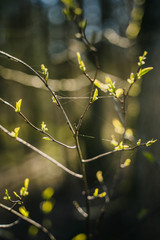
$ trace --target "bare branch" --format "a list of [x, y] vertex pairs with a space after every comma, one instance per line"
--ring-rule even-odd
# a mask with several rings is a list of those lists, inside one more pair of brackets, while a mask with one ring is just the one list
[[52, 90], [48, 85], [44, 78], [38, 73], [30, 66], [26, 63], [19, 59], [15, 57], [14, 57], [11, 55], [2, 51], [0, 51], [0, 54], [7, 57], [12, 60], [14, 60], [14, 61], [19, 63], [23, 65], [29, 69], [42, 81], [45, 86], [50, 92], [51, 94], [55, 99], [57, 103], [57, 105], [61, 110], [61, 111], [63, 114], [71, 131], [74, 136], [75, 132], [69, 119], [60, 102], [54, 91], [52, 91]]
[[18, 142], [19, 142], [36, 152], [40, 155], [47, 159], [51, 162], [53, 163], [60, 168], [63, 169], [63, 170], [71, 175], [72, 175], [78, 178], [82, 178], [82, 175], [80, 174], [78, 174], [74, 172], [67, 168], [63, 165], [51, 157], [35, 147], [22, 139], [18, 137], [14, 138], [11, 132], [10, 132], [5, 128], [1, 125], [0, 124], [0, 129], [8, 135], [13, 138]]
[[86, 163], [91, 162], [100, 158], [110, 155], [114, 153], [125, 151], [130, 151], [135, 149], [141, 146], [146, 146], [146, 143], [141, 143], [143, 144], [138, 145], [140, 146], [136, 145], [132, 147], [130, 147], [123, 149], [115, 150], [103, 153], [96, 156], [92, 158], [87, 159], [83, 159], [82, 162]]
[[30, 218], [28, 218], [22, 215], [18, 212], [11, 208], [6, 206], [5, 205], [0, 203], [0, 207], [8, 211], [9, 212], [10, 212], [17, 216], [23, 220], [33, 225], [39, 229], [46, 234], [47, 234], [50, 240], [56, 240], [54, 236], [43, 226], [32, 219]]
[[[70, 146], [63, 143], [59, 141], [54, 138], [48, 133], [45, 131], [44, 131], [41, 129], [32, 124], [28, 119], [22, 112], [18, 112], [18, 113], [26, 122], [28, 124], [34, 129], [42, 133], [48, 137], [49, 137], [51, 141], [63, 146], [67, 148], [74, 149], [77, 147], [75, 146]], [[16, 110], [16, 108], [11, 104], [4, 100], [5, 99], [0, 98], [0, 101], [14, 110]]]

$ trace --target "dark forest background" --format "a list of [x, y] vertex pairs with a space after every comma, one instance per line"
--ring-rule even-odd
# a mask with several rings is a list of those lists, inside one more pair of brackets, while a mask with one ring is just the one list
[[[87, 37], [97, 47], [100, 69], [97, 79], [104, 81], [107, 74], [114, 80], [125, 86], [125, 81], [131, 73], [136, 71], [138, 58], [144, 51], [148, 51], [146, 65], [154, 67], [154, 70], [144, 77], [143, 82], [137, 86], [137, 92], [134, 92], [129, 101], [128, 116], [128, 126], [133, 129], [137, 139], [141, 138], [144, 142], [153, 138], [159, 141], [149, 149], [141, 150], [128, 154], [132, 161], [131, 167], [119, 171], [119, 177], [115, 186], [113, 180], [119, 166], [119, 154], [99, 160], [87, 165], [87, 171], [89, 186], [92, 192], [97, 183], [95, 176], [97, 170], [102, 170], [111, 199], [108, 205], [101, 230], [101, 239], [118, 240], [135, 239], [156, 240], [160, 239], [160, 173], [159, 147], [160, 125], [160, 112], [159, 108], [160, 96], [160, 0], [85, 0], [78, 1], [84, 12], [84, 17], [88, 23], [86, 31]], [[49, 70], [50, 83], [57, 94], [63, 97], [61, 101], [73, 124], [78, 120], [86, 104], [86, 98], [81, 98], [89, 95], [89, 83], [81, 73], [77, 63], [76, 52], [80, 51], [88, 71], [93, 76], [95, 67], [92, 55], [80, 41], [75, 39], [77, 29], [71, 22], [67, 22], [62, 13], [63, 4], [58, 0], [8, 0], [0, 2], [0, 49], [26, 62], [39, 72], [42, 62]], [[42, 223], [46, 223], [58, 240], [70, 240], [77, 234], [85, 231], [84, 221], [77, 213], [72, 203], [76, 199], [83, 207], [82, 187], [78, 180], [72, 178], [47, 161], [6, 136], [1, 131], [0, 136], [0, 201], [4, 203], [3, 196], [6, 188], [11, 192], [20, 188], [23, 184], [24, 178], [28, 177], [30, 181], [30, 194], [27, 198], [26, 205], [32, 218]], [[55, 138], [72, 145], [72, 137], [61, 114], [52, 103], [49, 95], [38, 80], [23, 66], [0, 56], [0, 96], [14, 105], [21, 97], [23, 101], [23, 111], [34, 124], [40, 127], [42, 121], [46, 122], [48, 127], [54, 134]], [[81, 130], [82, 135], [88, 135], [95, 138], [81, 137], [81, 144], [86, 159], [110, 149], [108, 142], [102, 139], [109, 139], [112, 132], [112, 118], [117, 116], [111, 99], [106, 97], [96, 102], [90, 110]], [[40, 135], [27, 126], [14, 112], [0, 104], [0, 122], [11, 131], [17, 126], [21, 126], [22, 138], [43, 150], [68, 167], [78, 171], [77, 156], [70, 150], [43, 141]], [[26, 240], [33, 239], [28, 233], [28, 227], [26, 223], [21, 222], [17, 226], [7, 230], [0, 229], [0, 239]], [[48, 186], [52, 186], [55, 192], [54, 197], [55, 206], [52, 212], [46, 216], [40, 209], [40, 204], [42, 200], [41, 193]], [[0, 215], [0, 224], [14, 221], [15, 217], [1, 210]], [[99, 201], [92, 206], [93, 215], [92, 220], [94, 225], [98, 212], [97, 208]], [[46, 239], [40, 233], [35, 239]], [[150, 162], [146, 157], [146, 150], [150, 155]]]

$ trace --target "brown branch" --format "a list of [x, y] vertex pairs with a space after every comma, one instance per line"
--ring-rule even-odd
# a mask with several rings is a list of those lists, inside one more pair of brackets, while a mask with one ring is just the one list
[[[22, 112], [18, 112], [19, 115], [25, 120], [28, 125], [29, 125], [34, 129], [40, 132], [41, 133], [42, 133], [48, 137], [49, 137], [51, 141], [63, 146], [67, 148], [74, 149], [77, 147], [75, 146], [69, 146], [59, 141], [54, 138], [48, 133], [45, 131], [44, 131], [41, 129], [32, 124], [28, 119]], [[0, 101], [4, 104], [8, 106], [14, 110], [15, 111], [16, 109], [13, 105], [4, 100], [5, 99], [0, 98]]]
[[55, 99], [57, 103], [57, 105], [61, 110], [61, 111], [63, 114], [71, 131], [74, 136], [75, 132], [69, 119], [60, 102], [54, 91], [53, 92], [51, 88], [50, 88], [48, 84], [42, 76], [38, 73], [30, 66], [26, 63], [19, 59], [15, 57], [14, 57], [11, 55], [2, 51], [0, 51], [0, 54], [9, 58], [10, 59], [23, 65], [29, 69], [42, 81], [45, 86], [50, 92], [51, 94]]
[[87, 159], [83, 159], [82, 162], [86, 163], [91, 162], [100, 158], [110, 155], [114, 153], [125, 151], [130, 151], [135, 149], [141, 146], [146, 146], [146, 143], [141, 143], [138, 147], [138, 145], [131, 147], [123, 149], [115, 150], [103, 153], [96, 156], [92, 158]]
[[0, 203], [0, 207], [17, 216], [26, 222], [27, 222], [32, 225], [33, 225], [39, 229], [44, 233], [47, 234], [50, 240], [56, 240], [54, 236], [43, 226], [32, 219], [30, 218], [28, 218], [22, 215], [18, 212], [11, 208], [6, 206], [5, 205]]
[[1, 125], [0, 124], [0, 129], [8, 135], [13, 138], [18, 142], [19, 142], [36, 152], [40, 155], [42, 156], [54, 164], [58, 167], [62, 169], [66, 172], [73, 176], [78, 178], [82, 178], [82, 175], [80, 174], [78, 174], [74, 172], [67, 168], [63, 165], [51, 157], [40, 150], [27, 142], [22, 139], [18, 137], [14, 138], [16, 137], [13, 137], [12, 133], [10, 132], [5, 128]]

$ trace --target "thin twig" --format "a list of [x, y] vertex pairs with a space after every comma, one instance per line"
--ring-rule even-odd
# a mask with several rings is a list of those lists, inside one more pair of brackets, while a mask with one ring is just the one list
[[11, 208], [6, 206], [5, 205], [0, 203], [0, 207], [8, 211], [9, 212], [10, 212], [17, 216], [26, 222], [27, 222], [32, 225], [33, 225], [39, 229], [46, 234], [47, 234], [50, 240], [56, 240], [54, 236], [43, 226], [32, 219], [30, 218], [28, 218], [22, 215], [18, 212]]
[[125, 151], [130, 151], [135, 149], [141, 146], [146, 146], [146, 143], [141, 143], [138, 147], [138, 145], [131, 147], [130, 147], [123, 149], [115, 150], [103, 153], [96, 156], [92, 158], [87, 159], [83, 159], [82, 162], [86, 163], [91, 162], [100, 158], [104, 157], [108, 155], [110, 155], [114, 153]]
[[[48, 133], [45, 131], [44, 131], [41, 129], [32, 124], [28, 119], [22, 112], [18, 112], [18, 113], [26, 122], [28, 124], [34, 129], [41, 133], [42, 133], [48, 137], [49, 137], [49, 139], [53, 142], [54, 142], [63, 146], [71, 149], [75, 149], [77, 147], [75, 146], [70, 146], [63, 143], [59, 141], [54, 138]], [[16, 108], [11, 104], [4, 100], [5, 99], [0, 98], [0, 101], [14, 110], [16, 110]]]
[[12, 133], [10, 132], [5, 128], [1, 125], [0, 124], [0, 129], [8, 135], [13, 138], [18, 142], [19, 142], [36, 152], [40, 155], [47, 159], [51, 162], [53, 163], [60, 168], [63, 169], [63, 170], [71, 175], [72, 175], [78, 178], [82, 178], [82, 175], [80, 174], [78, 174], [74, 172], [67, 168], [63, 165], [51, 157], [40, 150], [27, 142], [22, 139], [18, 137], [14, 138], [16, 137], [13, 137]]
[[82, 177], [83, 181], [85, 194], [86, 206], [87, 213], [86, 218], [87, 235], [87, 239], [89, 239], [90, 233], [90, 204], [88, 198], [89, 194], [88, 185], [87, 179], [86, 172], [85, 164], [82, 161], [83, 158], [81, 150], [79, 143], [79, 139], [78, 132], [77, 130], [75, 137], [75, 138], [77, 149], [78, 154], [81, 166], [81, 168], [83, 179]]
[[17, 220], [11, 223], [7, 224], [0, 224], [0, 228], [9, 228], [14, 226], [19, 223], [20, 220], [18, 218]]
[[54, 91], [53, 92], [51, 88], [50, 88], [48, 84], [42, 76], [37, 72], [29, 65], [21, 60], [15, 57], [14, 57], [11, 55], [2, 51], [0, 51], [0, 54], [9, 58], [10, 59], [15, 61], [23, 65], [29, 69], [42, 81], [45, 86], [50, 92], [52, 96], [53, 96], [57, 103], [57, 105], [61, 110], [64, 116], [71, 131], [74, 136], [75, 132], [69, 119], [60, 102]]

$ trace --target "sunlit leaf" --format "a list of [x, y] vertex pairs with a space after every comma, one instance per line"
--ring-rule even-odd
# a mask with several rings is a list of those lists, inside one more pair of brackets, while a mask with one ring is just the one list
[[100, 89], [102, 91], [106, 93], [108, 88], [108, 85], [103, 83], [96, 79], [94, 82], [94, 85]]
[[19, 211], [23, 216], [28, 217], [29, 217], [29, 213], [26, 209], [25, 206], [23, 206], [19, 208]]
[[50, 141], [52, 140], [48, 137], [43, 137], [42, 139], [49, 141]]
[[141, 140], [140, 138], [137, 142], [137, 146], [140, 146], [141, 142]]
[[24, 186], [27, 190], [28, 189], [29, 183], [29, 178], [26, 178], [24, 181]]
[[22, 99], [21, 99], [17, 102], [16, 103], [16, 107], [15, 112], [20, 112], [21, 110]]
[[96, 101], [97, 99], [98, 101], [98, 89], [96, 87], [93, 95], [92, 102], [92, 103]]
[[81, 60], [81, 56], [79, 52], [77, 52], [77, 57], [79, 65], [79, 67], [84, 73], [86, 70], [86, 68], [83, 61]]
[[100, 198], [104, 198], [106, 196], [106, 192], [101, 192], [103, 193], [98, 194], [99, 199]]
[[47, 129], [45, 122], [44, 124], [44, 121], [42, 121], [41, 126], [42, 131], [45, 131], [43, 132], [48, 131], [48, 127]]
[[93, 194], [94, 197], [97, 197], [98, 195], [99, 190], [100, 189], [96, 188]]
[[115, 93], [116, 93], [116, 97], [119, 98], [122, 94], [123, 96], [124, 90], [122, 88], [118, 88]]
[[9, 194], [7, 189], [5, 189], [5, 195], [3, 199], [7, 200], [11, 200], [11, 196]]
[[53, 96], [52, 95], [52, 100], [58, 107], [58, 103], [55, 97]]
[[155, 140], [151, 139], [153, 140], [148, 141], [146, 144], [147, 147], [151, 146], [151, 145], [157, 141], [157, 139]]
[[127, 79], [128, 83], [133, 84], [135, 80], [135, 77], [133, 72], [132, 74], [131, 72], [130, 77], [131, 78]]
[[14, 195], [19, 199], [21, 200], [22, 198], [14, 191], [13, 190]]
[[18, 127], [14, 129], [15, 130], [11, 132], [12, 137], [16, 137], [14, 138], [18, 137], [19, 132], [20, 128], [21, 127]]
[[146, 67], [148, 68], [140, 69], [139, 73], [138, 71], [138, 76], [141, 77], [146, 74], [154, 68], [152, 67]]

